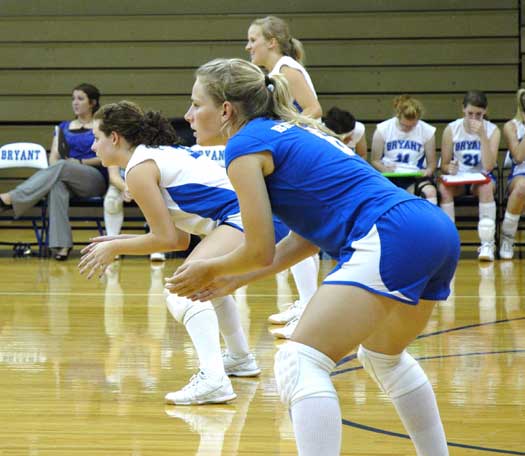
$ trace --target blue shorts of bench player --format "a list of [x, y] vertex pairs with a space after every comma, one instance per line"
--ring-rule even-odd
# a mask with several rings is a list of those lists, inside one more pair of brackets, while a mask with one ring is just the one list
[[[326, 278], [322, 284], [331, 284], [357, 286], [371, 292], [408, 304], [417, 304], [419, 299], [432, 300], [445, 300], [450, 293], [450, 282], [453, 277], [460, 253], [460, 243], [456, 227], [441, 209], [422, 199], [414, 199], [397, 204], [382, 215], [365, 235], [354, 236], [352, 231], [345, 246], [341, 250], [338, 264]], [[429, 226], [431, 231], [432, 242], [429, 242]]]

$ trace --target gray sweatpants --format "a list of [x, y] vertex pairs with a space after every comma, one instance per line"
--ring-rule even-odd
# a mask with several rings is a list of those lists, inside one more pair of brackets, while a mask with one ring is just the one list
[[46, 169], [41, 169], [9, 193], [11, 198], [13, 210], [17, 218], [36, 204], [48, 194], [49, 240], [49, 248], [72, 247], [72, 240], [71, 227], [69, 221], [69, 200], [71, 196], [84, 197], [103, 196], [107, 187], [104, 177], [95, 167], [84, 165], [72, 160], [59, 160], [58, 162]]

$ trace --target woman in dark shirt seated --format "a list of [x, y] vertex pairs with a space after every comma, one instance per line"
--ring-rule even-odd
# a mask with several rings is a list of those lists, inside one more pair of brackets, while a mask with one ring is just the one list
[[56, 127], [49, 158], [50, 167], [37, 172], [13, 190], [0, 194], [0, 212], [12, 208], [16, 217], [20, 216], [46, 196], [48, 197], [49, 231], [49, 247], [54, 250], [54, 259], [59, 260], [66, 260], [73, 244], [68, 212], [70, 196], [85, 197], [104, 196], [107, 186], [107, 172], [91, 148], [94, 138], [92, 131], [93, 115], [99, 107], [100, 92], [94, 85], [83, 83], [74, 88], [72, 94], [72, 108], [75, 116], [74, 120], [62, 122]]

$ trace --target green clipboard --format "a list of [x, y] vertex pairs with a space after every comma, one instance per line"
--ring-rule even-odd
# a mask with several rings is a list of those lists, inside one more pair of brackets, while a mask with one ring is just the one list
[[407, 177], [422, 177], [423, 173], [420, 171], [414, 171], [410, 172], [385, 172], [381, 174], [386, 177], [402, 178]]

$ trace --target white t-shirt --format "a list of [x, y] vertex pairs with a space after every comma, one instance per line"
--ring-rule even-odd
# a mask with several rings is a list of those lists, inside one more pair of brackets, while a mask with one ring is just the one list
[[417, 171], [424, 168], [425, 156], [424, 146], [435, 134], [436, 128], [421, 120], [419, 120], [414, 128], [410, 132], [405, 132], [400, 129], [397, 117], [393, 117], [377, 125], [377, 130], [383, 139], [384, 143], [382, 162], [386, 165], [395, 165], [395, 172], [402, 172]]
[[277, 62], [274, 67], [269, 73], [270, 77], [281, 72], [281, 69], [284, 65], [297, 70], [300, 71], [316, 98], [317, 98], [317, 94], [315, 88], [311, 79], [308, 73], [304, 67], [298, 62], [290, 56], [282, 56]]

